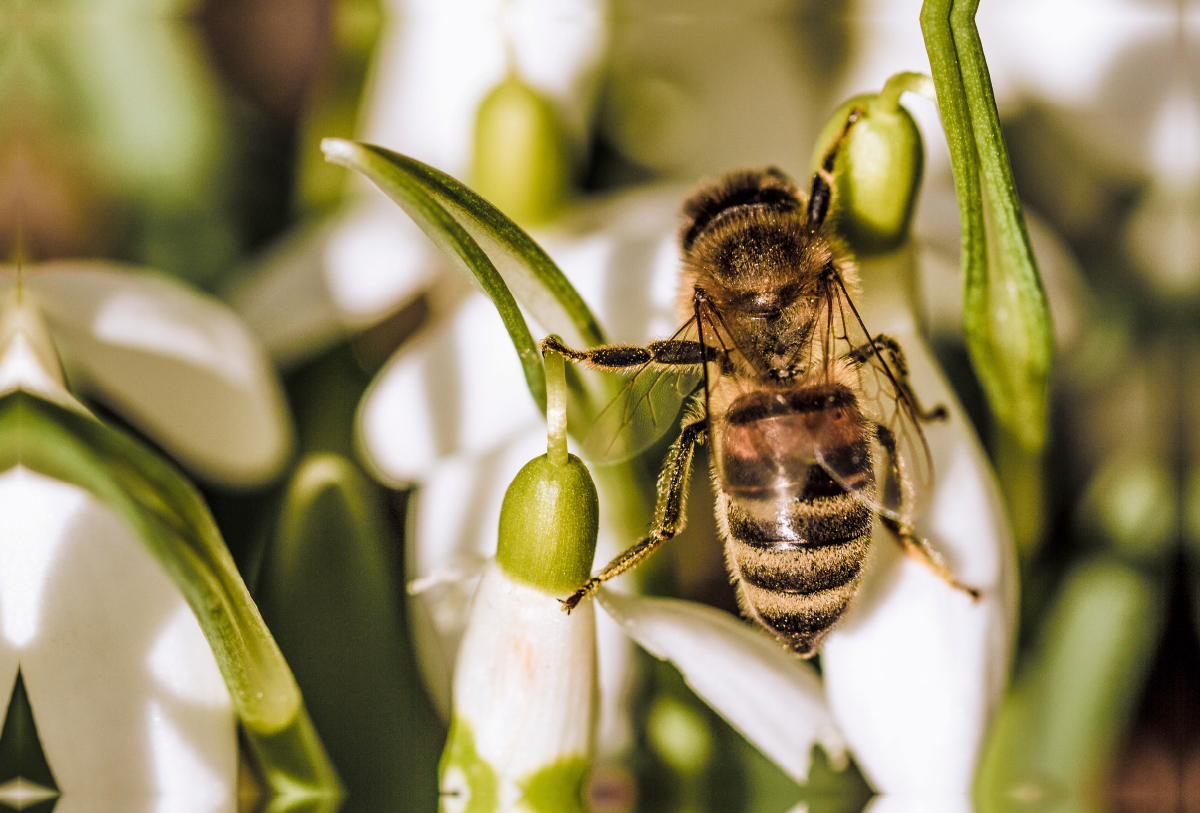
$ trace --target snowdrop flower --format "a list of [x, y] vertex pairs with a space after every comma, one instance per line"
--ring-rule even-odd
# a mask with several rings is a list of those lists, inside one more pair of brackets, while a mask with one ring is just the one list
[[[528, 94], [539, 96], [557, 121], [570, 159], [577, 162], [585, 153], [598, 86], [597, 75], [606, 37], [602, 0], [453, 0], [391, 0], [387, 5], [390, 19], [381, 37], [370, 84], [365, 93], [362, 139], [387, 146], [460, 178], [471, 178], [477, 158], [476, 129], [481, 105], [515, 77]], [[356, 178], [349, 205], [329, 221], [295, 230], [264, 256], [230, 295], [235, 308], [279, 363], [290, 364], [382, 320], [434, 286], [445, 266], [416, 226], [396, 213], [394, 205], [379, 191]]]
[[595, 549], [598, 521], [597, 493], [587, 468], [566, 449], [566, 387], [561, 357], [547, 358], [550, 433], [547, 453], [526, 464], [506, 491], [499, 523], [499, 543], [495, 562], [488, 566], [475, 595], [454, 680], [453, 717], [441, 773], [443, 809], [451, 812], [475, 809], [554, 811], [580, 810], [582, 788], [589, 764], [595, 715], [596, 648], [594, 608], [588, 605], [575, 619], [562, 613], [555, 597], [586, 582]]
[[[455, 671], [451, 732], [442, 766], [443, 809], [449, 811], [476, 809], [552, 811], [580, 810], [582, 787], [589, 765], [595, 713], [596, 631], [594, 603], [586, 602], [568, 616], [556, 600], [586, 583], [595, 551], [599, 516], [595, 487], [583, 462], [566, 451], [566, 386], [561, 356], [547, 356], [548, 453], [525, 464], [505, 493], [500, 516], [496, 560], [487, 566], [475, 594]], [[682, 602], [643, 599], [604, 591], [603, 607], [655, 654], [680, 662], [694, 685], [737, 725], [743, 724], [762, 736], [764, 746], [796, 779], [803, 779], [814, 740], [841, 758], [843, 745], [820, 701], [820, 688], [813, 674], [769, 642], [721, 613]], [[732, 698], [749, 685], [760, 691], [748, 702]], [[711, 668], [713, 649], [726, 658], [727, 668]]]
[[[837, 755], [843, 735], [877, 789], [904, 794], [936, 793], [965, 802], [983, 738], [1006, 674], [1012, 632], [1013, 566], [1000, 500], [979, 444], [916, 331], [907, 297], [913, 251], [907, 244], [864, 265], [864, 316], [873, 329], [891, 333], [905, 346], [918, 392], [950, 407], [951, 421], [929, 428], [939, 484], [920, 529], [945, 556], [956, 574], [985, 593], [976, 605], [917, 564], [900, 558], [890, 540], [881, 534], [859, 599], [825, 645], [824, 686], [806, 666], [752, 629], [715, 610], [693, 604], [600, 591], [602, 640], [609, 615], [649, 651], [674, 661], [697, 691], [797, 781], [805, 781], [812, 743], [819, 741]], [[379, 475], [394, 482], [419, 482], [409, 560], [429, 628], [417, 640], [434, 689], [452, 664], [472, 576], [496, 549], [491, 519], [499, 510], [503, 485], [539, 447], [543, 424], [522, 384], [520, 368], [491, 305], [478, 294], [391, 361], [369, 391], [361, 409], [360, 430], [364, 450]], [[676, 191], [629, 197], [590, 219], [603, 227], [561, 243], [550, 237], [544, 243], [604, 322], [619, 325], [612, 338], [637, 342], [668, 333], [678, 265], [674, 244]], [[601, 558], [633, 542], [610, 515], [601, 513]], [[601, 702], [619, 709], [619, 698], [605, 693]], [[613, 692], [621, 681], [602, 677], [602, 686]], [[601, 673], [608, 668], [601, 648]]]
[[[238, 762], [237, 723], [241, 721], [275, 789], [286, 789], [278, 760], [261, 749], [269, 741], [297, 750], [291, 778], [298, 793], [334, 798], [338, 784], [314, 736], [292, 675], [261, 620], [199, 495], [152, 451], [98, 421], [70, 389], [57, 350], [69, 351], [73, 373], [88, 387], [197, 469], [244, 482], [260, 477], [286, 449], [287, 425], [278, 421], [271, 398], [279, 395], [259, 350], [225, 309], [173, 282], [117, 271], [116, 266], [61, 265], [33, 268], [25, 278], [4, 277], [0, 325], [0, 682], [12, 698], [8, 707], [36, 729], [21, 765], [39, 764], [32, 750], [40, 747], [43, 769], [0, 786], [0, 801], [20, 805], [61, 795], [56, 808], [231, 813], [237, 808]], [[267, 434], [239, 450], [209, 449], [181, 433], [205, 427], [196, 405], [178, 402], [211, 392], [213, 412], [236, 425], [212, 430], [220, 443], [239, 431]], [[155, 371], [157, 381], [135, 382], [128, 369]], [[165, 429], [165, 411], [178, 409], [181, 423]]]

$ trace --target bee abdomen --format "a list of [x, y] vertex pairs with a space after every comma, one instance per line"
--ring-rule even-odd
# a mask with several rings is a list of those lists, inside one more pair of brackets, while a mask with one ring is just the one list
[[745, 613], [773, 633], [782, 643], [803, 656], [811, 656], [841, 615], [857, 591], [870, 543], [873, 516], [869, 508], [845, 494], [835, 498], [794, 503], [785, 511], [774, 511], [768, 502], [746, 504], [729, 501], [726, 514], [729, 532], [727, 548], [730, 570], [738, 583], [739, 600]]

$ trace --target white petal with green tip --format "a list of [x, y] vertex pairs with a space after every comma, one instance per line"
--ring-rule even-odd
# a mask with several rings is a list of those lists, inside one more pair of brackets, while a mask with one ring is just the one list
[[443, 766], [443, 791], [458, 791], [457, 797], [443, 799], [443, 810], [472, 809], [463, 804], [480, 785], [471, 783], [482, 762], [493, 776], [497, 811], [541, 811], [530, 795], [531, 781], [556, 767], [589, 758], [595, 717], [596, 671], [594, 607], [586, 604], [567, 616], [555, 598], [511, 580], [494, 563], [488, 567], [476, 593], [454, 676], [453, 715], [458, 736], [472, 740], [469, 757], [452, 743]]
[[261, 482], [275, 476], [291, 451], [292, 436], [281, 388], [260, 346], [227, 307], [172, 280], [100, 262], [64, 262], [29, 268], [24, 282], [43, 312], [72, 372], [78, 376], [80, 386], [115, 408], [184, 464], [206, 478], [240, 484]]
[[807, 778], [813, 745], [818, 743], [837, 761], [844, 760], [845, 743], [827, 707], [821, 683], [813, 668], [746, 623], [717, 609], [684, 600], [645, 598], [603, 589], [598, 593], [601, 605], [635, 641], [652, 654], [677, 666], [695, 692], [795, 780], [803, 783]]

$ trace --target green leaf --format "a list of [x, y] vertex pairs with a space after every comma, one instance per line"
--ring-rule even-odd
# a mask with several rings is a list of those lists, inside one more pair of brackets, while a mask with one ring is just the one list
[[338, 793], [338, 781], [316, 737], [305, 734], [311, 727], [297, 685], [273, 638], [264, 624], [200, 495], [175, 469], [133, 439], [91, 417], [17, 390], [0, 399], [0, 439], [0, 471], [19, 465], [88, 490], [128, 522], [180, 590], [194, 612], [224, 678], [239, 719], [256, 750], [269, 741], [292, 754], [291, 765], [280, 765], [264, 757], [264, 770], [274, 790], [291, 796], [330, 797]]
[[304, 692], [308, 707], [347, 789], [346, 813], [353, 811], [432, 811], [437, 806], [437, 768], [445, 732], [423, 691], [404, 620], [402, 574], [391, 557], [379, 489], [344, 458], [333, 454], [315, 454], [303, 459], [289, 485], [276, 542], [267, 552], [259, 592], [259, 604]]
[[447, 257], [476, 280], [497, 307], [522, 362], [527, 383], [540, 409], [545, 408], [545, 385], [540, 354], [516, 302], [523, 304], [546, 330], [562, 335], [569, 344], [589, 346], [605, 342], [603, 334], [590, 310], [553, 261], [524, 231], [492, 205], [448, 175], [415, 160], [380, 147], [341, 139], [325, 139], [321, 144], [328, 160], [361, 172], [404, 209]]
[[1053, 347], [1050, 315], [1013, 181], [985, 59], [974, 20], [979, 0], [925, 0], [920, 19], [930, 60], [939, 107], [951, 155], [962, 229], [964, 284], [964, 324], [971, 360], [999, 424], [1030, 450], [1040, 450], [1045, 440], [1048, 379]]

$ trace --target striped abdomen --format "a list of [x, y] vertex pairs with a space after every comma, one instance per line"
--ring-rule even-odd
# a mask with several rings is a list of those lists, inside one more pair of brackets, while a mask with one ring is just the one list
[[[871, 456], [864, 421], [851, 391], [837, 385], [786, 391], [766, 390], [751, 393], [736, 400], [717, 427], [713, 460], [718, 488], [718, 518], [726, 537], [726, 557], [744, 612], [802, 656], [812, 655], [856, 593], [871, 540], [873, 513], [870, 506], [848, 494], [843, 485], [863, 490], [872, 488]], [[817, 462], [817, 454], [835, 463], [842, 484], [835, 482]]]

